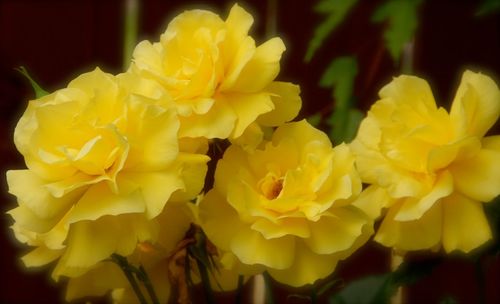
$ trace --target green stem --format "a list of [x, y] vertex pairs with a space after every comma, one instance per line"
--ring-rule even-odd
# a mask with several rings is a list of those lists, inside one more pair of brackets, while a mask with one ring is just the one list
[[275, 36], [277, 31], [277, 1], [279, 0], [267, 0], [267, 4], [266, 25], [266, 34], [267, 38], [271, 38]]
[[140, 303], [143, 304], [147, 304], [147, 302], [139, 286], [136, 281], [131, 268], [126, 258], [117, 254], [112, 254], [111, 257], [112, 261], [116, 263], [122, 270], [130, 284]]
[[317, 292], [315, 286], [312, 286], [311, 289], [310, 297], [311, 301], [311, 304], [316, 304], [317, 302]]
[[238, 284], [236, 296], [235, 300], [235, 304], [239, 304], [242, 303], [243, 289], [244, 277], [243, 275], [239, 275], [238, 278]]
[[141, 265], [138, 270], [139, 272], [137, 276], [139, 279], [144, 285], [151, 299], [153, 304], [159, 304], [159, 300], [156, 294], [153, 286], [145, 270], [142, 265]]
[[127, 70], [131, 62], [132, 54], [134, 49], [137, 42], [138, 27], [139, 11], [139, 4], [138, 0], [125, 0], [124, 17], [123, 50], [123, 69]]
[[403, 49], [401, 63], [401, 69], [402, 73], [407, 74], [412, 74], [413, 72], [414, 56], [414, 40], [413, 40], [405, 44]]
[[215, 303], [210, 283], [208, 272], [206, 267], [203, 263], [203, 262], [198, 259], [196, 259], [197, 264], [200, 274], [202, 282], [203, 289], [206, 297], [207, 304], [213, 304]]
[[263, 273], [265, 285], [265, 293], [266, 303], [269, 304], [273, 304], [275, 303], [273, 294], [272, 289], [272, 280], [270, 276], [267, 272], [265, 272]]

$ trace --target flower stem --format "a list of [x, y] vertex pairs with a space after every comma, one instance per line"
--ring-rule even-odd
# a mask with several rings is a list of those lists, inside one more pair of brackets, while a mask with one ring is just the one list
[[[401, 254], [393, 250], [391, 254], [391, 270], [392, 272], [396, 271], [403, 262], [405, 257]], [[403, 302], [403, 288], [402, 286], [397, 289], [396, 294], [393, 295], [390, 301], [391, 304], [402, 304]]]
[[263, 277], [264, 277], [265, 287], [265, 294], [266, 304], [273, 304], [275, 303], [273, 294], [272, 289], [272, 283], [270, 275], [266, 272], [264, 272]]
[[117, 254], [112, 254], [111, 257], [112, 261], [116, 263], [122, 270], [123, 272], [130, 284], [140, 303], [143, 304], [147, 304], [147, 302], [140, 288], [135, 279], [132, 268], [130, 266], [126, 258]]
[[197, 264], [200, 274], [202, 282], [203, 289], [204, 291], [207, 304], [213, 304], [215, 303], [211, 287], [207, 269], [203, 262], [198, 259], [196, 259]]
[[130, 64], [132, 56], [133, 51], [137, 42], [138, 27], [139, 9], [139, 4], [138, 0], [125, 0], [124, 17], [124, 22], [123, 45], [123, 69], [127, 70]]
[[239, 304], [242, 303], [243, 289], [244, 277], [243, 275], [239, 275], [238, 278], [238, 284], [237, 291], [235, 299], [235, 304]]
[[139, 271], [137, 276], [139, 280], [143, 283], [151, 299], [153, 304], [159, 304], [159, 300], [156, 294], [153, 286], [145, 270], [142, 265], [141, 265], [138, 270]]

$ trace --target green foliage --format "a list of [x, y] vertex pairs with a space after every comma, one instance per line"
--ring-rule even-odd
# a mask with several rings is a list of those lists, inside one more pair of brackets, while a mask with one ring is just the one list
[[48, 92], [41, 88], [41, 87], [29, 74], [27, 70], [24, 66], [20, 66], [19, 68], [16, 68], [16, 70], [29, 80], [34, 91], [35, 95], [35, 96], [37, 99], [44, 96], [49, 94], [49, 92]]
[[483, 16], [493, 14], [499, 12], [500, 12], [500, 0], [483, 0], [482, 4], [479, 7], [476, 12], [476, 16]]
[[336, 102], [336, 107], [344, 107], [348, 106], [349, 101], [352, 95], [355, 78], [358, 72], [357, 62], [356, 58], [349, 56], [337, 57], [332, 61], [324, 73], [320, 81], [320, 86], [325, 87], [334, 87], [334, 92], [333, 96]]
[[357, 0], [320, 0], [314, 9], [317, 12], [326, 16], [325, 20], [315, 29], [313, 36], [309, 44], [305, 58], [306, 62], [311, 60], [315, 53], [321, 46], [323, 42], [328, 36], [344, 19], [352, 7], [356, 4]]
[[308, 117], [307, 116], [307, 121], [313, 126], [317, 128], [320, 124], [322, 119], [321, 113], [316, 113], [312, 115]]
[[411, 263], [403, 263], [395, 272], [365, 277], [351, 283], [338, 293], [329, 298], [329, 304], [371, 304], [388, 303], [392, 295], [396, 292], [399, 287], [412, 284], [430, 274], [435, 267], [442, 261], [439, 258]]
[[356, 134], [356, 132], [363, 115], [360, 111], [354, 108], [354, 101], [353, 94], [355, 78], [358, 72], [357, 61], [353, 56], [345, 56], [334, 59], [330, 64], [320, 80], [320, 87], [333, 87], [333, 96], [335, 104], [334, 109], [327, 122], [331, 127], [330, 136], [335, 143], [348, 142], [352, 140]]
[[418, 17], [417, 10], [422, 1], [420, 0], [388, 0], [378, 8], [374, 13], [372, 17], [372, 21], [378, 23], [386, 21], [388, 22], [388, 26], [384, 33], [384, 38], [386, 47], [390, 53], [394, 61], [398, 62], [402, 51], [405, 44], [411, 41], [417, 28], [418, 22]]

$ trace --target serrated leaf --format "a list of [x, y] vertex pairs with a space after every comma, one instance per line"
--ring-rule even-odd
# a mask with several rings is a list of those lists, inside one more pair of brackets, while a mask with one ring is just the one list
[[484, 0], [477, 10], [475, 15], [478, 16], [483, 16], [499, 12], [500, 10], [500, 0]]
[[24, 66], [21, 66], [18, 68], [15, 69], [22, 74], [22, 75], [28, 79], [34, 91], [35, 95], [35, 96], [37, 99], [44, 96], [49, 94], [49, 92], [48, 92], [41, 88], [41, 87], [29, 74], [27, 70]]
[[305, 58], [308, 63], [311, 60], [317, 50], [319, 49], [326, 38], [344, 19], [352, 7], [356, 4], [357, 0], [320, 0], [318, 4], [314, 7], [316, 12], [327, 15], [325, 20], [317, 26], [308, 47]]
[[356, 58], [352, 56], [345, 56], [336, 58], [331, 62], [320, 80], [320, 86], [325, 87], [333, 87], [335, 91], [333, 95], [336, 103], [336, 108], [346, 107], [352, 95], [354, 85], [354, 81], [358, 71], [357, 62]]
[[357, 131], [362, 120], [364, 118], [364, 114], [360, 111], [354, 108], [353, 108], [349, 110], [348, 117], [344, 132], [344, 142], [351, 142], [355, 137], [357, 133]]
[[418, 25], [418, 17], [417, 10], [422, 1], [423, 0], [388, 0], [375, 11], [372, 17], [372, 21], [378, 23], [386, 21], [389, 23], [384, 33], [384, 38], [386, 47], [395, 62], [398, 62], [402, 51], [405, 44], [411, 42]]

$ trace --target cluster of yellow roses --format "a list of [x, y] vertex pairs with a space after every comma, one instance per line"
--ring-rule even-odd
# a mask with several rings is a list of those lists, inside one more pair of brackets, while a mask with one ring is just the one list
[[[157, 42], [143, 41], [136, 46], [128, 72], [114, 76], [97, 69], [76, 78], [65, 88], [30, 102], [15, 131], [14, 140], [29, 169], [7, 171], [8, 190], [17, 197], [19, 206], [9, 212], [15, 221], [12, 228], [18, 240], [35, 248], [22, 259], [27, 266], [41, 266], [57, 260], [52, 278], [69, 277], [66, 300], [87, 296], [101, 296], [111, 291], [114, 302], [137, 300], [123, 273], [109, 258], [113, 254], [124, 256], [132, 263], [142, 265], [150, 277], [161, 303], [166, 303], [170, 295], [168, 264], [192, 223], [199, 225], [215, 248], [219, 271], [213, 273], [218, 287], [235, 288], [238, 275], [251, 275], [266, 271], [277, 281], [293, 286], [309, 284], [332, 273], [338, 261], [347, 258], [373, 235], [373, 222], [384, 212], [385, 216], [374, 240], [400, 250], [438, 249], [470, 251], [491, 239], [491, 232], [481, 205], [500, 194], [500, 136], [483, 137], [500, 116], [500, 91], [491, 78], [470, 72], [465, 73], [450, 113], [437, 107], [427, 83], [416, 77], [400, 76], [380, 91], [381, 99], [375, 103], [361, 124], [357, 138], [349, 145], [343, 144], [333, 147], [328, 137], [305, 121], [286, 123], [296, 117], [301, 107], [298, 85], [275, 81], [280, 69], [279, 62], [285, 48], [281, 39], [273, 38], [258, 46], [248, 33], [254, 19], [238, 5], [234, 5], [225, 21], [212, 12], [201, 10], [187, 11], [176, 17]], [[232, 142], [216, 165], [213, 187], [204, 194], [209, 148], [216, 139], [226, 139]]]

